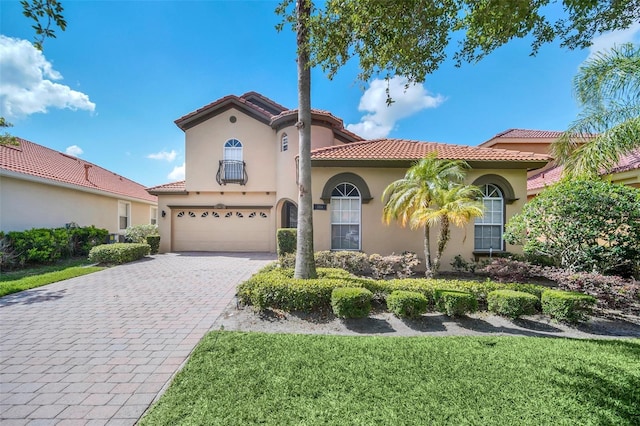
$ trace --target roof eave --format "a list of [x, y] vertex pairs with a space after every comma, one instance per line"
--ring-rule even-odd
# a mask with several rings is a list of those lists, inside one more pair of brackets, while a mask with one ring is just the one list
[[235, 98], [229, 98], [220, 103], [204, 109], [200, 111], [175, 120], [174, 122], [181, 130], [185, 131], [203, 122], [232, 108], [234, 108], [268, 125], [270, 124], [271, 118], [251, 107], [241, 102]]

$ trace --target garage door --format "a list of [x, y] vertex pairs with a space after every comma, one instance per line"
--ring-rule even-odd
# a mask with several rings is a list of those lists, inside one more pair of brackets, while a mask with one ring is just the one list
[[174, 210], [172, 223], [173, 229], [173, 251], [253, 251], [268, 252], [270, 248], [270, 215], [269, 210], [248, 210], [236, 209], [220, 210], [186, 209], [184, 210]]

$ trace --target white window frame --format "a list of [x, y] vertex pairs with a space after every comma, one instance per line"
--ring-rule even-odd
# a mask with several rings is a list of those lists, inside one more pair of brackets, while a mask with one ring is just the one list
[[[118, 228], [119, 233], [124, 233], [127, 227], [131, 226], [131, 203], [126, 201], [118, 200], [117, 222]], [[127, 222], [127, 226], [123, 228], [121, 226], [121, 217], [126, 217]], [[121, 216], [121, 207], [125, 206], [124, 207], [126, 216]]]
[[281, 152], [289, 151], [288, 150], [288, 135], [285, 133], [284, 132], [281, 138]]
[[224, 145], [223, 159], [226, 161], [239, 161], [240, 163], [235, 167], [226, 167], [225, 165], [223, 180], [238, 180], [242, 178], [243, 170], [241, 164], [243, 160], [243, 143], [237, 139], [233, 138], [227, 140]]
[[[357, 251], [361, 250], [362, 220], [362, 199], [360, 191], [357, 186], [349, 182], [343, 182], [333, 187], [331, 199], [331, 215], [330, 222], [331, 250], [344, 250]], [[334, 226], [357, 226], [357, 247], [340, 247], [334, 246]], [[342, 206], [342, 201], [357, 201], [357, 223], [350, 220], [344, 221], [334, 221], [336, 211], [343, 212], [339, 210]], [[350, 230], [345, 237], [345, 239], [353, 241], [347, 237], [351, 232]], [[349, 213], [356, 211], [349, 209], [345, 211]], [[336, 196], [335, 193], [339, 193], [342, 195]]]
[[159, 224], [158, 223], [158, 207], [156, 206], [150, 206], [150, 224], [155, 225]]
[[[474, 222], [474, 251], [481, 251], [485, 252], [498, 251], [503, 251], [504, 247], [504, 241], [503, 237], [504, 231], [505, 211], [504, 213], [505, 203], [503, 192], [500, 187], [494, 184], [486, 184], [481, 187], [483, 195], [483, 203], [485, 206], [485, 213], [483, 217], [476, 218]], [[485, 228], [493, 228], [499, 226], [500, 237], [498, 247], [485, 247], [485, 244], [477, 244], [478, 239], [477, 234]], [[486, 237], [480, 237], [482, 242], [486, 240]], [[492, 208], [496, 206], [496, 202], [499, 202], [498, 208]], [[491, 236], [487, 238], [491, 241]]]

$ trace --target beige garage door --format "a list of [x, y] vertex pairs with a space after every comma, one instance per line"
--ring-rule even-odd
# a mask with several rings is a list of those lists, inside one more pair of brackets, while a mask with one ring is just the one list
[[253, 251], [268, 252], [270, 248], [270, 227], [269, 210], [231, 210], [178, 209], [173, 211], [173, 251]]

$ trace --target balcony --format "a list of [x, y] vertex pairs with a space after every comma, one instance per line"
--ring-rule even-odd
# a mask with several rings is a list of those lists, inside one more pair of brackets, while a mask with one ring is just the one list
[[219, 166], [216, 178], [217, 183], [221, 185], [225, 185], [229, 183], [233, 183], [243, 185], [247, 183], [246, 165], [244, 161], [230, 160], [219, 160]]

